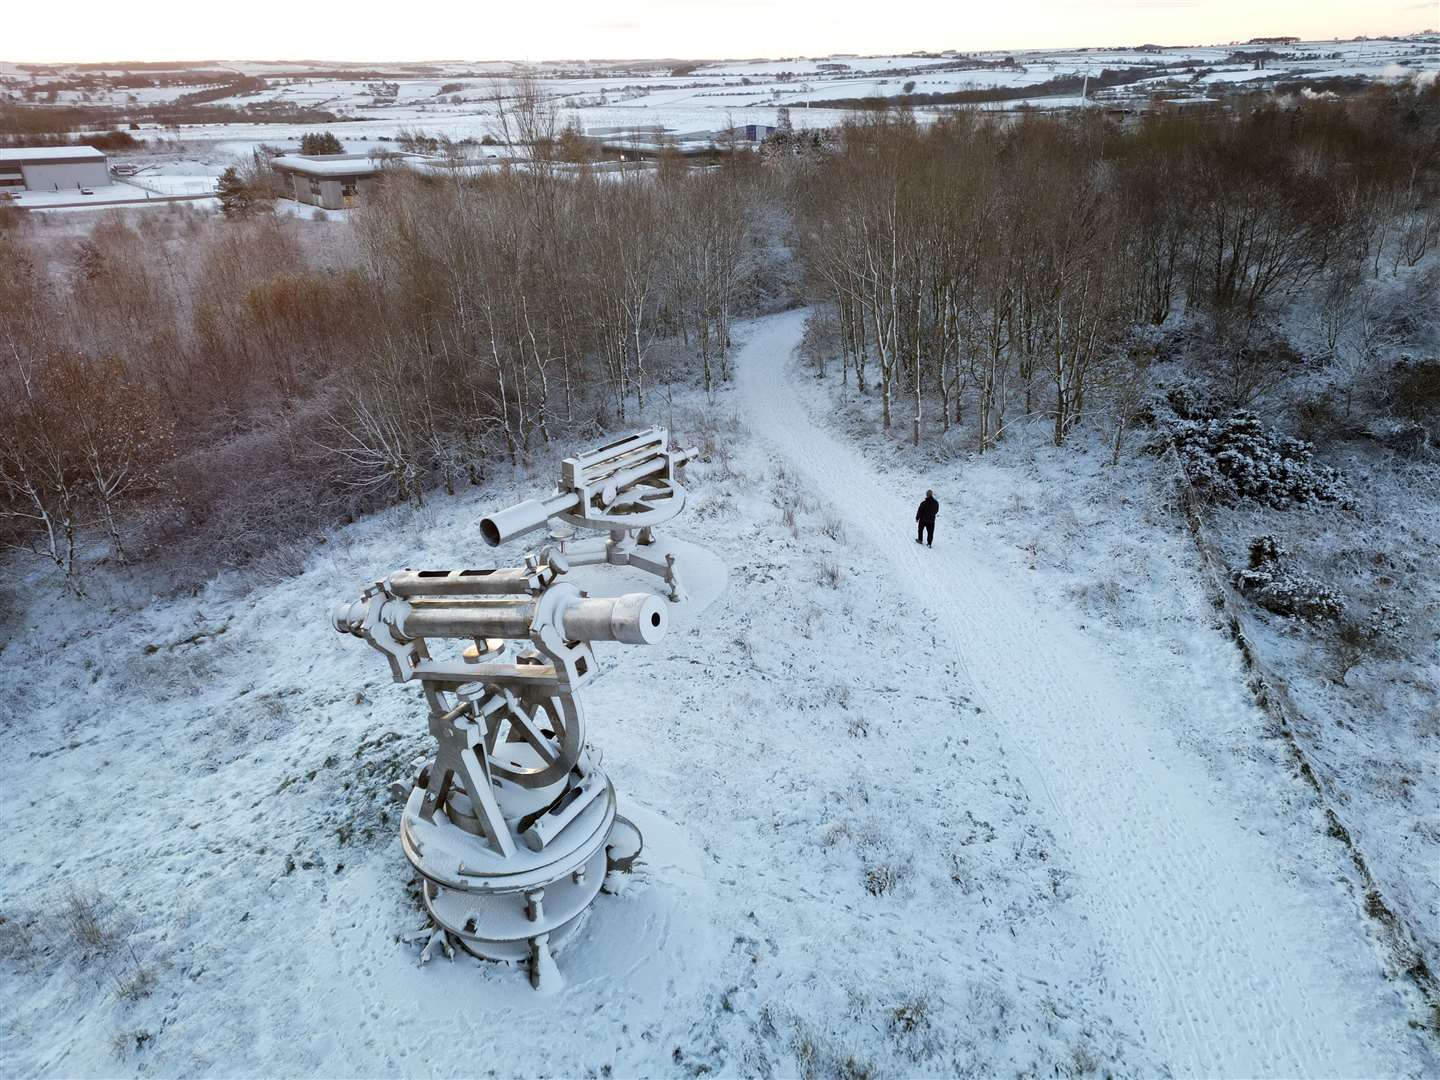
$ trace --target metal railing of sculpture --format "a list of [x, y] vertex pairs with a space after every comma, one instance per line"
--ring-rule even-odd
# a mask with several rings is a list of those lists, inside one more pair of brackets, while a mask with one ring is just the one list
[[[665, 579], [672, 599], [681, 595], [673, 551], [659, 559], [645, 550], [659, 547], [652, 527], [681, 510], [686, 496], [675, 473], [691, 455], [668, 448], [664, 430], [642, 432], [565, 462], [562, 490], [550, 499], [528, 501], [483, 520], [481, 533], [493, 545], [545, 526], [552, 518], [611, 530], [599, 543], [561, 536], [513, 568], [394, 572], [333, 611], [335, 629], [361, 638], [386, 656], [395, 682], [420, 681], [436, 746], [410, 783], [393, 789], [405, 805], [401, 821], [402, 850], [422, 879], [422, 897], [434, 925], [406, 939], [424, 942], [423, 961], [438, 947], [451, 957], [456, 944], [480, 958], [528, 962], [531, 983], [537, 988], [560, 981], [551, 952], [573, 934], [610, 873], [627, 871], [644, 843], [637, 828], [618, 814], [615, 790], [586, 741], [584, 715], [575, 693], [598, 671], [592, 643], [654, 644], [666, 634], [667, 604], [651, 592], [592, 598], [564, 578], [573, 564], [605, 562], [635, 566]], [[441, 639], [469, 642], [459, 657], [432, 656], [431, 643]]]

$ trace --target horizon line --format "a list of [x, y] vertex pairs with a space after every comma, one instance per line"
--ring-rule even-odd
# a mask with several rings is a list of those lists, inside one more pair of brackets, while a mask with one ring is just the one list
[[[700, 62], [710, 64], [728, 61], [742, 63], [799, 61], [841, 57], [861, 59], [888, 57], [937, 57], [949, 53], [972, 55], [996, 53], [1031, 53], [1093, 51], [1133, 51], [1145, 48], [1173, 49], [1226, 47], [1262, 43], [1283, 35], [1263, 35], [1243, 40], [1167, 44], [1151, 41], [1133, 44], [1046, 46], [1003, 46], [983, 48], [918, 49], [882, 52], [832, 52], [773, 56], [710, 56], [690, 55], [559, 57], [527, 60], [508, 58], [343, 58], [264, 59], [253, 57], [229, 58], [161, 59], [44, 60], [0, 59], [0, 65], [20, 66], [125, 68], [129, 65], [172, 64], [178, 66], [199, 66], [207, 64], [320, 65], [424, 65], [473, 64], [547, 65], [572, 63], [597, 64]], [[1356, 35], [1346, 37], [1296, 38], [1294, 44], [1403, 40], [1440, 35], [1440, 29], [1426, 28], [1402, 34]]]

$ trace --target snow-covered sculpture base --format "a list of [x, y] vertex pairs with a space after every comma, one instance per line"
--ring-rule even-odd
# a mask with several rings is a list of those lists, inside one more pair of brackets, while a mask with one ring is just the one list
[[[627, 870], [643, 843], [638, 830], [619, 814], [613, 785], [584, 752], [571, 771], [579, 781], [570, 785], [567, 777], [536, 789], [501, 783], [495, 799], [508, 826], [515, 830], [537, 815], [561, 822], [540, 834], [546, 839], [539, 851], [522, 845], [505, 857], [482, 839], [467, 795], [451, 795], [446, 812], [424, 817], [426, 789], [416, 786], [407, 800], [401, 827], [402, 849], [423, 880], [423, 900], [434, 923], [463, 949], [483, 959], [530, 962], [532, 980], [538, 987], [552, 967], [550, 952], [559, 948], [578, 928], [609, 873]], [[511, 761], [536, 758], [525, 744], [510, 744]]]

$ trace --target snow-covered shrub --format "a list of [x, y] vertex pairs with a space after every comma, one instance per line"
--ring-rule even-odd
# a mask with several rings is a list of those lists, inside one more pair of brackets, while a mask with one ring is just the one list
[[142, 1029], [116, 1031], [112, 1034], [110, 1043], [111, 1051], [118, 1060], [127, 1061], [131, 1053], [144, 1050], [154, 1037], [150, 1031]]
[[1414, 360], [1407, 357], [1397, 361], [1391, 370], [1391, 382], [1390, 393], [1396, 413], [1405, 418], [1421, 422], [1440, 418], [1440, 358]]
[[1286, 337], [1272, 330], [1258, 333], [1247, 342], [1224, 342], [1217, 348], [1200, 350], [1195, 359], [1228, 404], [1233, 407], [1243, 407], [1276, 390], [1292, 375], [1310, 364], [1310, 359], [1298, 352]]
[[875, 896], [881, 896], [891, 891], [898, 882], [898, 872], [888, 864], [882, 863], [867, 868], [864, 879], [866, 891]]
[[1288, 553], [1271, 534], [1252, 538], [1249, 547], [1249, 569], [1255, 570], [1278, 562]]
[[1424, 424], [1414, 420], [1391, 416], [1380, 416], [1369, 419], [1362, 427], [1363, 434], [1386, 448], [1405, 453], [1418, 454], [1430, 444], [1430, 432]]
[[31, 966], [39, 950], [41, 933], [41, 919], [38, 913], [33, 911], [22, 912], [10, 909], [4, 913], [0, 913], [0, 961], [27, 968]]
[[1402, 612], [1388, 604], [1381, 604], [1363, 616], [1345, 618], [1339, 624], [1334, 635], [1326, 644], [1326, 651], [1333, 667], [1335, 680], [1343, 685], [1349, 672], [1367, 659], [1393, 659], [1403, 654], [1402, 639], [1409, 620]]
[[1343, 601], [1339, 594], [1330, 589], [1317, 579], [1289, 568], [1280, 568], [1275, 570], [1241, 571], [1237, 576], [1237, 585], [1243, 594], [1261, 606], [1279, 615], [1317, 621], [1337, 618], [1343, 610]]
[[133, 1002], [149, 997], [158, 986], [159, 978], [154, 966], [137, 963], [128, 974], [117, 980], [116, 994], [122, 1001]]
[[1295, 504], [1338, 503], [1345, 497], [1339, 472], [1313, 460], [1313, 447], [1308, 443], [1268, 431], [1253, 412], [1239, 411], [1223, 417], [1210, 419], [1174, 419], [1169, 432], [1192, 484], [1206, 499], [1224, 503], [1247, 497], [1281, 509]]
[[1255, 537], [1250, 543], [1248, 567], [1235, 573], [1233, 579], [1236, 588], [1255, 603], [1279, 615], [1316, 621], [1338, 618], [1343, 613], [1343, 598], [1318, 580], [1285, 564], [1287, 552], [1272, 535]]
[[889, 1010], [889, 1034], [899, 1051], [914, 1062], [933, 1056], [938, 1047], [932, 1031], [931, 1007], [928, 999], [915, 995]]
[[1364, 615], [1347, 618], [1339, 626], [1337, 637], [1360, 646], [1368, 653], [1379, 656], [1393, 656], [1397, 654], [1406, 628], [1409, 622], [1408, 617], [1394, 606], [1382, 603]]
[[814, 369], [817, 377], [823, 377], [826, 372], [826, 359], [840, 355], [842, 347], [839, 322], [834, 312], [828, 309], [819, 309], [814, 311], [806, 322], [799, 352], [802, 362]]
[[119, 942], [119, 936], [103, 913], [106, 902], [103, 896], [82, 890], [73, 883], [67, 887], [61, 912], [62, 923], [72, 943], [79, 947], [79, 954], [88, 959], [114, 950]]
[[891, 1010], [890, 1028], [894, 1031], [909, 1034], [929, 1026], [929, 1005], [926, 999], [919, 997], [905, 1001]]
[[[288, 544], [297, 545], [280, 557], [296, 572], [303, 570], [303, 551], [319, 532], [377, 507], [383, 498], [342, 482], [335, 456], [312, 439], [296, 436], [295, 431], [323, 423], [322, 405], [307, 404], [296, 411], [290, 423], [259, 424], [222, 442], [185, 456], [177, 462], [174, 505], [170, 513], [154, 524], [147, 540], [152, 550], [163, 552], [177, 587], [196, 584], [222, 570], [249, 567]], [[266, 483], [237, 484], [240, 476], [264, 476]], [[270, 581], [287, 575], [270, 573]]]
[[1365, 618], [1359, 621], [1361, 632], [1371, 641], [1385, 643], [1385, 647], [1397, 646], [1409, 622], [1408, 617], [1392, 605], [1381, 604], [1371, 610]]
[[304, 573], [312, 551], [312, 545], [302, 542], [288, 541], [279, 544], [253, 563], [252, 570], [253, 580], [262, 586], [275, 585], [299, 576]]
[[1301, 399], [1295, 403], [1294, 412], [1300, 436], [1307, 441], [1326, 441], [1349, 427], [1341, 409], [1339, 409], [1331, 393], [1318, 393]]
[[1213, 418], [1222, 411], [1221, 403], [1208, 389], [1194, 382], [1185, 381], [1165, 387], [1162, 401], [1157, 403], [1155, 411], [1157, 420], [1207, 420]]

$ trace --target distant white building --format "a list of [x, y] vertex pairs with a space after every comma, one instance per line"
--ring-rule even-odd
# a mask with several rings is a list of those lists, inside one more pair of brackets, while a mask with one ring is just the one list
[[334, 155], [313, 155], [288, 154], [275, 157], [270, 161], [275, 189], [282, 196], [329, 209], [351, 208], [368, 195], [384, 166], [383, 160], [365, 154]]
[[0, 149], [0, 191], [24, 190], [37, 192], [60, 191], [108, 186], [111, 182], [108, 171], [106, 155], [98, 149], [86, 146]]

